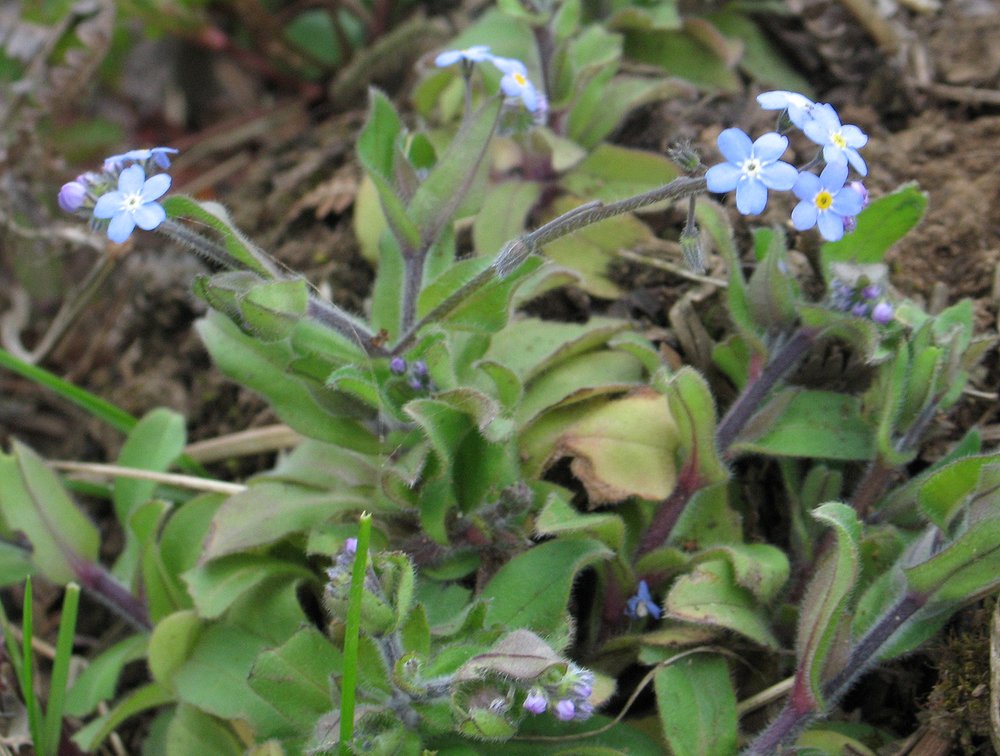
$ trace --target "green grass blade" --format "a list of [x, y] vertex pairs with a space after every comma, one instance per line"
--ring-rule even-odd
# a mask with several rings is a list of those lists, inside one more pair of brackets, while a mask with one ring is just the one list
[[358, 650], [363, 592], [368, 560], [368, 552], [371, 528], [371, 514], [363, 513], [360, 517], [356, 553], [353, 567], [349, 606], [346, 620], [343, 659], [343, 672], [341, 696], [339, 750], [342, 756], [347, 756], [352, 752], [348, 745], [353, 737], [353, 730], [358, 667]]
[[50, 752], [44, 740], [42, 716], [38, 700], [34, 693], [32, 639], [33, 641], [33, 614], [32, 583], [30, 576], [26, 579], [23, 607], [22, 628], [22, 651], [21, 656], [23, 661], [19, 678], [28, 713], [30, 733], [37, 753], [47, 756]]
[[71, 658], [73, 647], [79, 605], [80, 587], [75, 583], [69, 583], [66, 587], [66, 593], [63, 601], [54, 662], [50, 682], [48, 699], [45, 713], [43, 729], [45, 742], [52, 753], [57, 753], [61, 737], [62, 721]]
[[[0, 368], [5, 368], [46, 388], [81, 408], [98, 419], [126, 435], [139, 423], [137, 418], [111, 403], [69, 382], [42, 368], [19, 359], [0, 347]], [[182, 454], [177, 463], [180, 468], [192, 474], [208, 477], [207, 472], [199, 463]]]
[[45, 387], [78, 406], [107, 424], [123, 433], [128, 433], [138, 421], [134, 416], [101, 398], [69, 382], [42, 368], [23, 361], [0, 347], [0, 366]]

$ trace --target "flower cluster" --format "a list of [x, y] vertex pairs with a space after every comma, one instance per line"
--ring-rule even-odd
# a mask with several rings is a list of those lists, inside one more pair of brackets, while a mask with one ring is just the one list
[[894, 309], [891, 303], [885, 299], [883, 287], [878, 284], [861, 281], [853, 285], [839, 278], [834, 278], [831, 284], [830, 300], [832, 308], [845, 312], [849, 312], [858, 317], [868, 318], [880, 325], [885, 325], [893, 319]]
[[545, 113], [547, 109], [547, 101], [543, 93], [538, 90], [527, 77], [527, 68], [521, 61], [491, 54], [488, 46], [479, 45], [460, 50], [452, 50], [441, 53], [435, 58], [435, 66], [444, 68], [460, 62], [468, 75], [474, 65], [483, 62], [488, 62], [495, 66], [503, 75], [500, 82], [500, 89], [509, 100], [519, 100], [528, 112], [537, 117]]
[[144, 230], [154, 230], [166, 219], [166, 212], [158, 201], [171, 186], [171, 177], [165, 172], [147, 176], [148, 171], [169, 168], [170, 162], [169, 155], [178, 153], [174, 148], [158, 147], [149, 149], [139, 149], [106, 158], [100, 173], [88, 172], [63, 185], [58, 193], [58, 204], [64, 211], [72, 213], [85, 212], [95, 221], [108, 221], [107, 232], [109, 239], [117, 243], [123, 243], [137, 226]]
[[435, 389], [425, 362], [421, 360], [417, 360], [410, 364], [404, 359], [398, 356], [391, 359], [390, 364], [390, 371], [394, 376], [407, 377], [407, 385], [415, 391], [430, 391]]
[[524, 710], [532, 714], [541, 714], [548, 710], [551, 704], [553, 713], [558, 720], [565, 721], [589, 718], [593, 713], [593, 705], [589, 702], [593, 689], [594, 675], [590, 671], [570, 663], [565, 673], [559, 679], [537, 683], [529, 690], [522, 705]]
[[812, 163], [801, 171], [780, 159], [788, 147], [788, 137], [776, 132], [766, 133], [753, 142], [745, 132], [737, 128], [726, 129], [718, 136], [718, 146], [727, 162], [713, 166], [705, 173], [709, 191], [722, 193], [735, 189], [737, 208], [742, 215], [758, 214], [766, 208], [769, 190], [792, 191], [799, 200], [791, 215], [795, 229], [802, 231], [816, 226], [825, 240], [836, 241], [853, 228], [855, 216], [863, 209], [866, 197], [858, 182], [846, 185], [850, 166], [863, 176], [867, 175], [867, 165], [858, 151], [869, 139], [856, 125], [843, 125], [835, 109], [829, 104], [815, 103], [799, 93], [780, 91], [762, 93], [757, 99], [763, 109], [785, 111], [790, 122], [821, 148], [822, 159], [827, 164], [818, 176], [808, 170]]

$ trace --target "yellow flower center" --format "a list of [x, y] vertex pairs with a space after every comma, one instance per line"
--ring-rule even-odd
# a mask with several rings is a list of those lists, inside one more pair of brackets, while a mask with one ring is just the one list
[[525, 76], [518, 72], [514, 72], [513, 77], [518, 86], [523, 87], [527, 85], [527, 80]]
[[833, 197], [830, 192], [824, 189], [817, 194], [814, 199], [814, 203], [818, 210], [822, 211], [827, 210], [831, 207], [833, 201]]
[[839, 131], [831, 135], [831, 140], [836, 147], [842, 149], [847, 148], [847, 143], [845, 138]]

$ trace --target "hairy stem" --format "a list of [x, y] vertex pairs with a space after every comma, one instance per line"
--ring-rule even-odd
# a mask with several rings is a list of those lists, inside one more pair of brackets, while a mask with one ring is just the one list
[[729, 409], [719, 425], [716, 436], [720, 452], [725, 454], [754, 413], [758, 411], [765, 397], [777, 383], [783, 377], [797, 364], [814, 342], [818, 334], [817, 330], [803, 327], [796, 331], [773, 356], [759, 376], [750, 382]]
[[926, 602], [926, 598], [916, 594], [907, 594], [900, 599], [893, 608], [886, 612], [852, 649], [850, 654], [840, 671], [823, 685], [824, 710], [819, 710], [814, 702], [807, 706], [800, 697], [792, 696], [778, 716], [753, 742], [744, 752], [744, 756], [764, 756], [776, 753], [814, 719], [824, 714], [826, 710], [842, 697], [865, 671], [875, 662], [882, 647]]

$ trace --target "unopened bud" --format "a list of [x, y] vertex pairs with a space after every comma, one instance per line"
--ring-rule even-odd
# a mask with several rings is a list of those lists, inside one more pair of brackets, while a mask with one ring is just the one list
[[71, 213], [75, 212], [81, 208], [86, 197], [87, 190], [83, 183], [76, 181], [70, 181], [63, 185], [60, 190], [58, 196], [58, 205], [63, 211]]
[[680, 237], [680, 242], [682, 254], [685, 262], [689, 269], [698, 274], [705, 274], [704, 256], [699, 234], [696, 228], [690, 229], [686, 226]]
[[668, 156], [686, 173], [690, 174], [695, 172], [700, 167], [701, 163], [700, 155], [687, 143], [674, 143], [668, 150]]
[[874, 322], [880, 325], [885, 325], [892, 320], [894, 313], [894, 309], [892, 305], [883, 301], [878, 304], [873, 308], [871, 317]]
[[518, 238], [507, 243], [500, 252], [492, 265], [500, 278], [504, 278], [520, 265], [531, 254], [532, 250], [522, 239]]

